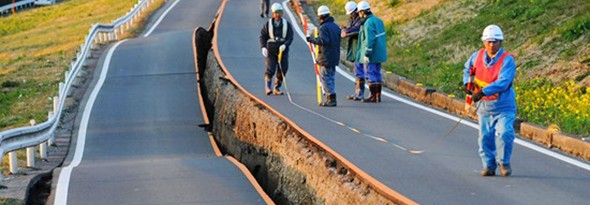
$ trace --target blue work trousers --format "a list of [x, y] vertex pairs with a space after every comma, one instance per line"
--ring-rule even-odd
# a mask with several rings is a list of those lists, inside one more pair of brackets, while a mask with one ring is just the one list
[[366, 76], [370, 84], [371, 83], [382, 83], [381, 67], [381, 63], [371, 63], [367, 65]]
[[[515, 112], [503, 112], [492, 114], [486, 112], [481, 109], [478, 112], [479, 126], [480, 126], [478, 142], [479, 146], [479, 152], [484, 168], [488, 168], [493, 170], [496, 169], [498, 163], [503, 164], [510, 164], [510, 160], [513, 148], [513, 142], [515, 138], [513, 125], [515, 120]], [[484, 101], [479, 103], [485, 103]]]
[[363, 79], [363, 80], [365, 79], [365, 75], [366, 71], [365, 72], [364, 64], [360, 63], [356, 63], [355, 61], [354, 66], [354, 70], [356, 79], [357, 78]]
[[325, 66], [320, 66], [321, 83], [322, 83], [323, 88], [324, 92], [326, 95], [331, 94], [335, 94], [335, 75], [336, 71], [335, 70], [335, 66], [331, 66], [327, 67]]

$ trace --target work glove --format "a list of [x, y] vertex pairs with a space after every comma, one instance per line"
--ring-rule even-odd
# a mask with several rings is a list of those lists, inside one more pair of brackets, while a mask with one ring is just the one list
[[364, 55], [363, 60], [364, 64], [369, 64], [370, 60], [369, 57], [365, 56]]
[[312, 36], [314, 34], [315, 28], [313, 25], [309, 25], [308, 30], [307, 36]]
[[266, 57], [267, 57], [268, 53], [268, 50], [266, 48], [262, 48], [262, 50], [261, 51], [263, 56]]
[[468, 84], [464, 84], [463, 88], [463, 92], [464, 91], [466, 95], [472, 95], [473, 93], [473, 91], [469, 89], [468, 88]]
[[307, 42], [311, 42], [311, 37], [309, 36], [307, 36], [306, 39]]
[[473, 95], [473, 101], [476, 102], [480, 101], [485, 95], [484, 94], [481, 90], [476, 92]]
[[279, 48], [279, 52], [283, 52], [286, 48], [286, 45], [282, 44]]

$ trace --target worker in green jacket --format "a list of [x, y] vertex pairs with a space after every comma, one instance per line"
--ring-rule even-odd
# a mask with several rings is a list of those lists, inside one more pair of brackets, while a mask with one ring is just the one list
[[356, 62], [362, 62], [365, 66], [367, 70], [366, 73], [368, 80], [370, 94], [369, 98], [363, 100], [363, 102], [371, 102], [373, 103], [381, 101], [381, 90], [383, 82], [381, 72], [381, 64], [387, 61], [386, 36], [385, 27], [383, 21], [375, 16], [371, 11], [369, 3], [365, 1], [362, 1], [357, 4], [357, 9], [361, 19], [362, 24], [359, 33], [359, 42], [357, 50]]

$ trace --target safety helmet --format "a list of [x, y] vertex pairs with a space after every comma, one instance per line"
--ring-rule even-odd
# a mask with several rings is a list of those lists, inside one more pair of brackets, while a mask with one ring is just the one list
[[488, 25], [484, 30], [482, 34], [481, 40], [484, 41], [488, 41], [503, 40], [503, 33], [500, 27], [496, 25]]
[[323, 5], [319, 7], [317, 11], [317, 15], [320, 16], [326, 15], [330, 14], [330, 11], [328, 7], [324, 5]]
[[357, 8], [357, 4], [355, 2], [351, 1], [350, 1], [345, 4], [345, 10], [347, 15], [349, 15], [354, 12]]
[[371, 8], [369, 3], [366, 1], [360, 1], [357, 5], [357, 7], [358, 11], [365, 10], [369, 10]]
[[271, 12], [273, 13], [277, 12], [281, 12], [283, 11], [283, 7], [278, 3], [273, 3], [275, 4], [272, 4], [271, 8]]

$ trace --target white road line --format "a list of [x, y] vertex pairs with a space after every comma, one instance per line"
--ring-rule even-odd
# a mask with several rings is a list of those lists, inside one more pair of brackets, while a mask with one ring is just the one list
[[164, 12], [152, 26], [148, 31], [147, 33], [142, 36], [145, 37], [146, 37], [150, 35], [161, 22], [163, 19], [167, 14], [180, 0], [176, 0], [168, 9], [167, 8]]
[[66, 167], [62, 168], [59, 177], [58, 182], [56, 186], [56, 194], [54, 204], [59, 205], [63, 205], [67, 204], [67, 200], [70, 178], [72, 170], [79, 165], [83, 157], [86, 135], [89, 119], [92, 109], [94, 103], [100, 90], [104, 83], [108, 70], [112, 56], [116, 48], [122, 43], [127, 40], [122, 40], [124, 41], [117, 42], [108, 52], [105, 60], [103, 66], [99, 80], [93, 90], [86, 104], [82, 117], [80, 126], [78, 132], [78, 136], [75, 150], [73, 159], [71, 163]]
[[[568, 163], [583, 169], [590, 171], [590, 164], [581, 161], [547, 149], [543, 147], [534, 144], [517, 138], [514, 142], [523, 146], [538, 152]], [[454, 116], [447, 113], [436, 110], [403, 98], [388, 92], [382, 90], [382, 95], [409, 105], [454, 121], [458, 121], [459, 117]], [[355, 78], [347, 72], [337, 66], [337, 72], [349, 80], [353, 82], [355, 81]], [[287, 4], [288, 1], [284, 1], [283, 6], [285, 9], [292, 22], [298, 22], [294, 17], [292, 13]], [[298, 24], [293, 23], [295, 29], [301, 38], [306, 42], [305, 36], [300, 29]], [[461, 121], [461, 123], [467, 126], [475, 129], [479, 129], [478, 125], [472, 122], [466, 121]]]

